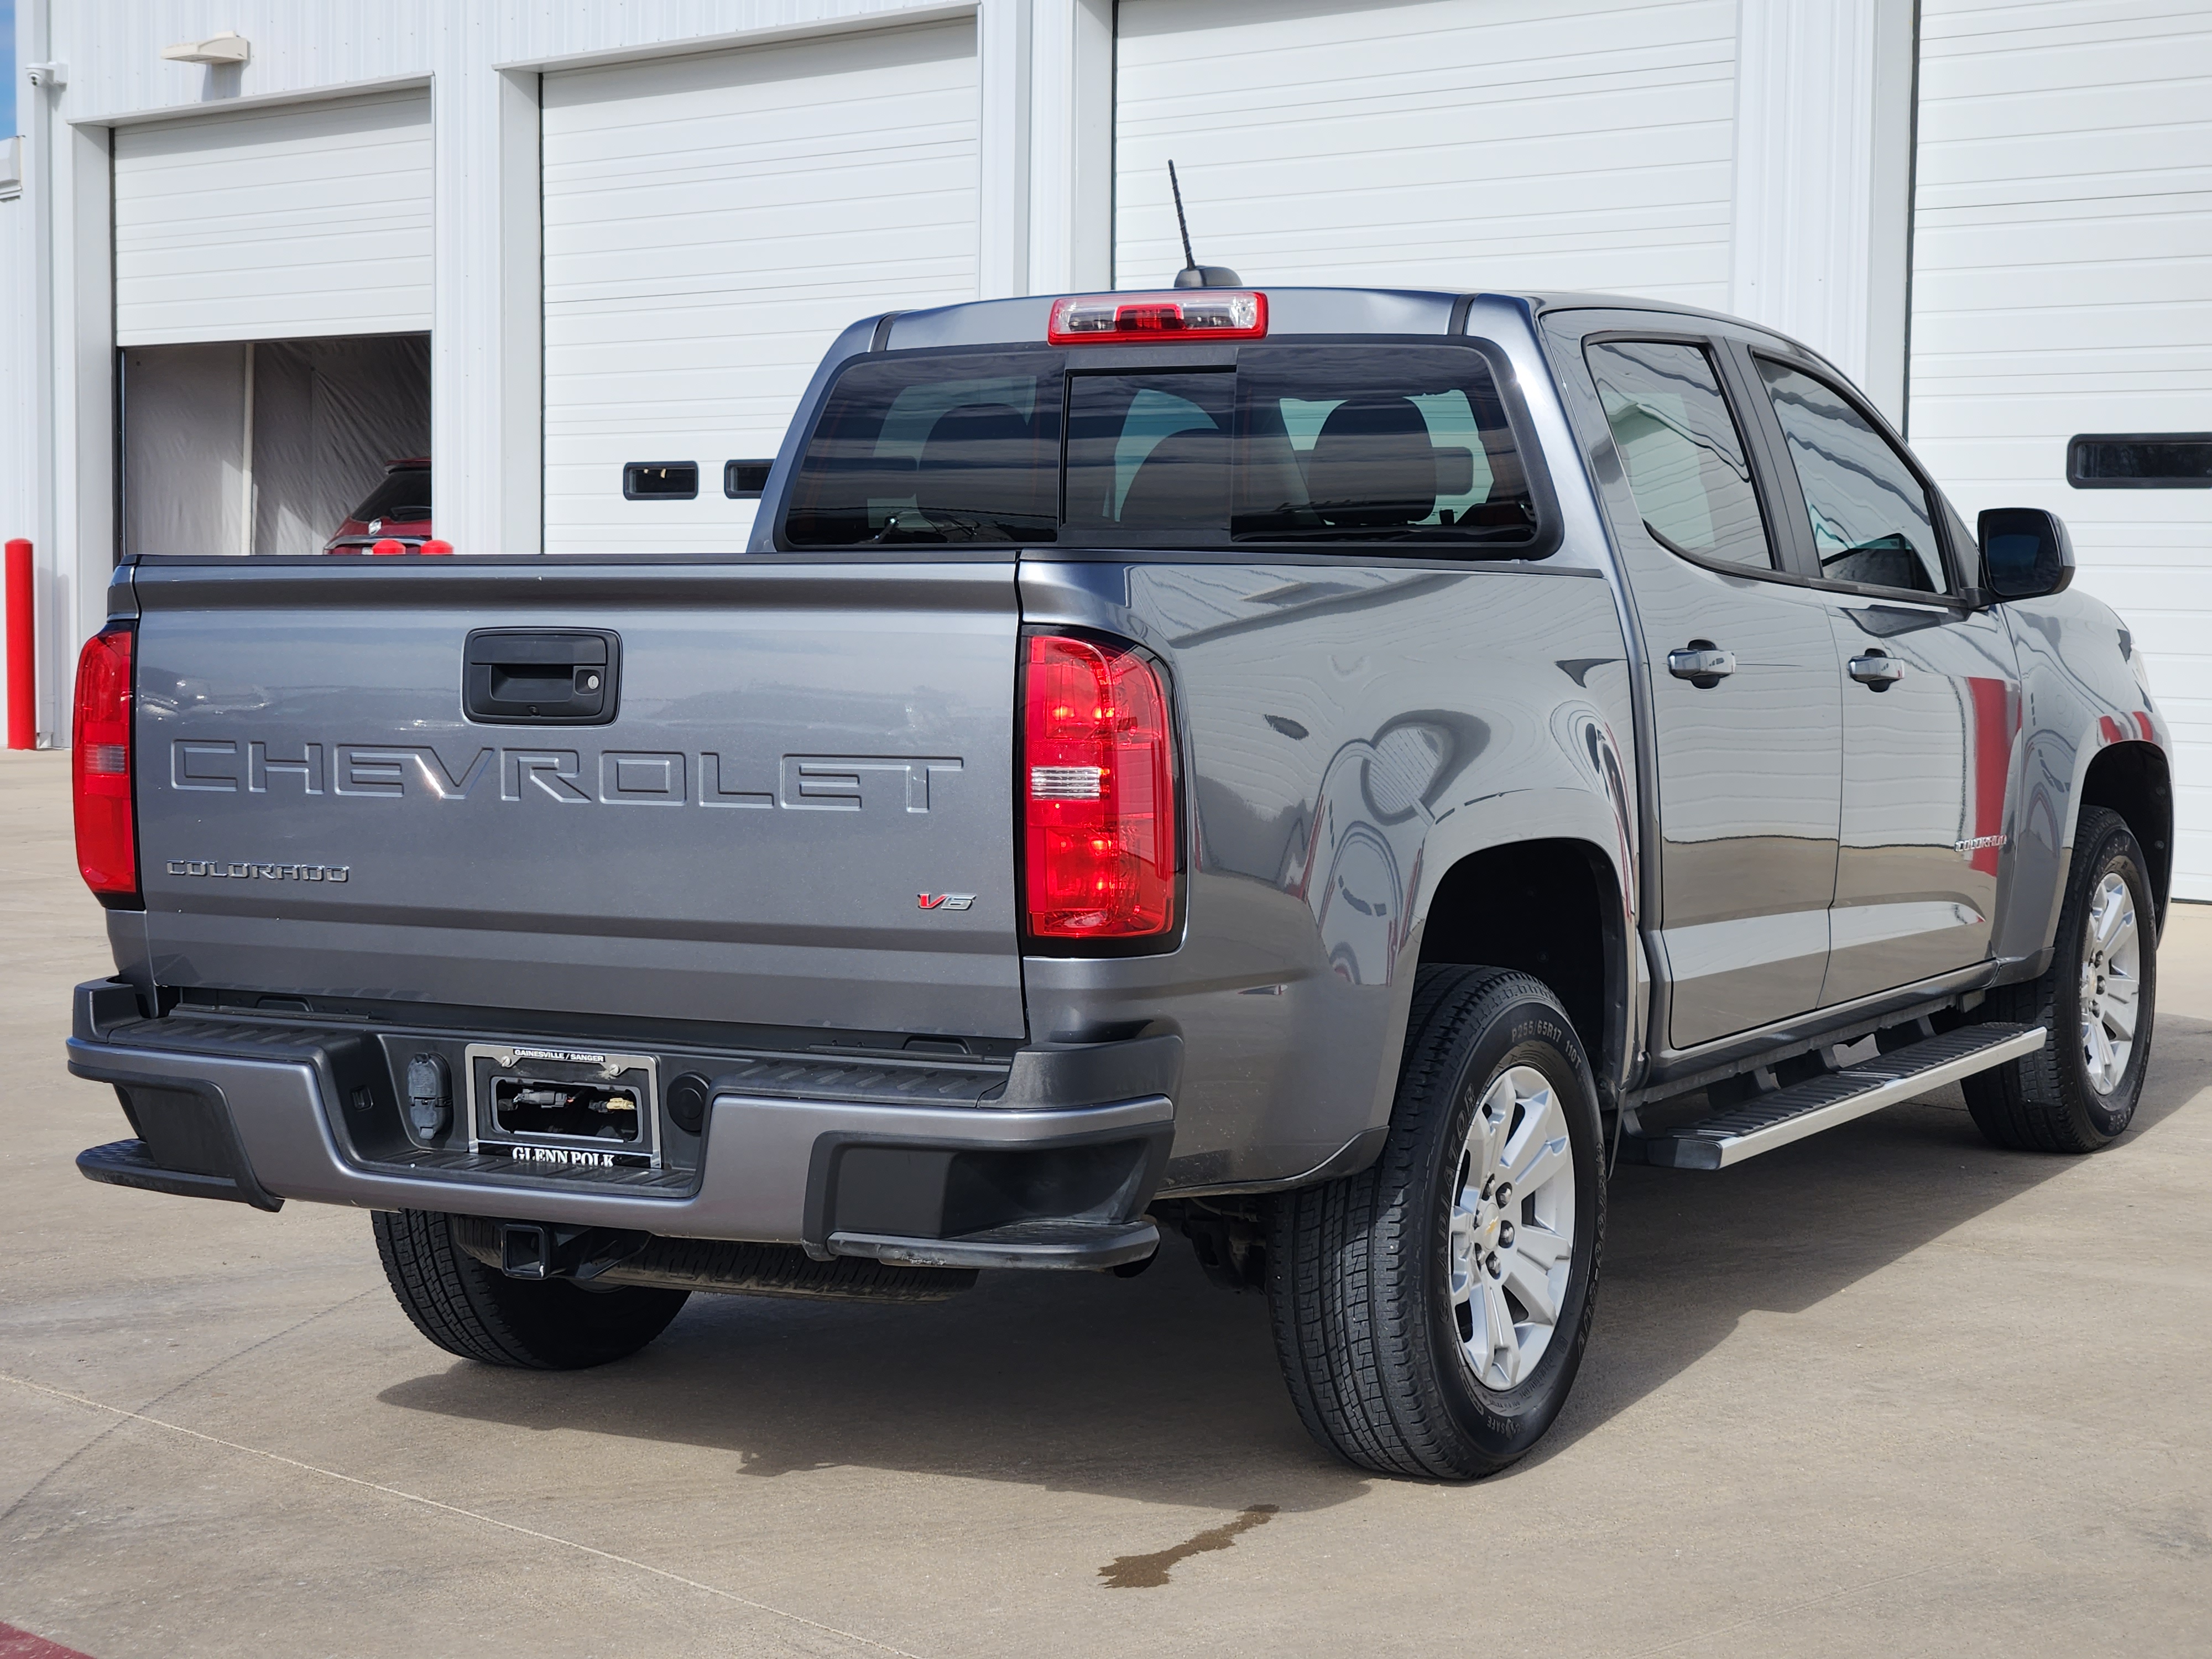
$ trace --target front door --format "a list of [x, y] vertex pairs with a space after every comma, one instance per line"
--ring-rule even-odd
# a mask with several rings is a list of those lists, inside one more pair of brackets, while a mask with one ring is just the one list
[[1802, 514], [1791, 514], [1797, 550], [1827, 592], [1843, 694], [1842, 818], [1829, 963], [1820, 1004], [1838, 1004], [1978, 963], [1987, 956], [1996, 903], [2012, 747], [2020, 726], [2020, 683], [2012, 645], [1993, 613], [1968, 611], [1955, 597], [1970, 550], [1946, 544], [1940, 501], [1900, 450], [1851, 397], [1805, 365], [1759, 356], [1752, 363], [1773, 413], [1772, 428], [1802, 501]]
[[1583, 350], [1620, 465], [1617, 472], [1594, 453], [1595, 471], [1628, 573], [1651, 683], [1659, 809], [1661, 892], [1655, 939], [1671, 989], [1664, 1042], [1678, 1050], [1802, 1012], [1818, 1006], [1828, 953], [1828, 915], [1836, 876], [1840, 780], [1837, 739], [1843, 694], [1826, 597], [1786, 573], [1710, 343], [1700, 339], [1591, 336]]

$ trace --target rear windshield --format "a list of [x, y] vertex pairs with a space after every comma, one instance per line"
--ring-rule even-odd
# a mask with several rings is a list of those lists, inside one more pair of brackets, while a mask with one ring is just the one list
[[380, 520], [403, 522], [429, 520], [433, 516], [431, 500], [431, 471], [428, 468], [409, 468], [392, 471], [380, 483], [351, 516], [364, 524]]
[[1390, 542], [1481, 556], [1510, 556], [1537, 533], [1531, 492], [1490, 367], [1480, 352], [1464, 347], [1267, 344], [1243, 347], [1234, 368], [1086, 368], [1081, 352], [955, 353], [871, 357], [851, 365], [835, 383], [799, 467], [783, 527], [785, 544], [808, 549], [1011, 543], [1120, 546]]

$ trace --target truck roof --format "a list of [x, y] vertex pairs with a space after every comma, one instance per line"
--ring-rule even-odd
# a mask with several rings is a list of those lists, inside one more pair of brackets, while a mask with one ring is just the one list
[[[1505, 306], [1528, 318], [1555, 311], [1595, 308], [1655, 312], [1763, 328], [1716, 311], [1643, 297], [1565, 290], [1285, 286], [1251, 282], [1239, 289], [1267, 294], [1271, 334], [1447, 334], [1463, 324], [1466, 307], [1486, 303]], [[1055, 294], [971, 301], [910, 312], [890, 312], [863, 324], [876, 349], [914, 349], [967, 345], [1042, 343]]]

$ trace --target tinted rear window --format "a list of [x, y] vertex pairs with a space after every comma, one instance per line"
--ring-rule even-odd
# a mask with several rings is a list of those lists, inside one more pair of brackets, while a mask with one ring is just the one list
[[392, 471], [354, 512], [353, 518], [364, 523], [380, 520], [400, 522], [427, 521], [433, 517], [430, 469], [410, 468]]
[[894, 546], [1053, 541], [1055, 531], [1060, 411], [1056, 358], [1001, 358], [962, 356], [874, 358], [856, 363], [838, 378], [796, 477], [784, 532], [792, 545], [807, 547]]
[[1249, 345], [1230, 368], [1087, 368], [1082, 353], [951, 354], [863, 359], [836, 382], [798, 471], [783, 532], [794, 547], [854, 547], [988, 542], [1119, 546], [1395, 542], [1476, 556], [1510, 556], [1537, 533], [1531, 490], [1489, 364], [1478, 351], [1459, 347]]

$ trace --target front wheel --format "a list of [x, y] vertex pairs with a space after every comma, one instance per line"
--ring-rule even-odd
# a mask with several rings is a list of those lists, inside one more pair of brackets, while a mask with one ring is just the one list
[[1526, 975], [1485, 968], [1434, 966], [1419, 970], [1389, 1136], [1377, 1164], [1360, 1174], [1284, 1194], [1274, 1202], [1267, 1256], [1270, 1302], [1279, 1356], [1294, 1402], [1313, 1437], [1349, 1462], [1377, 1473], [1462, 1479], [1497, 1473], [1528, 1452], [1559, 1413], [1588, 1341], [1603, 1226], [1601, 1132], [1593, 1084], [1580, 1042], [1552, 992]]
[[2041, 1051], [1965, 1079], [1961, 1086], [1973, 1119], [1986, 1139], [2002, 1148], [2075, 1152], [2096, 1151], [2118, 1137], [2131, 1121], [2140, 1096], [2152, 1039], [2155, 996], [2155, 909], [2142, 849], [2123, 818], [2109, 810], [2090, 806], [2079, 817], [2052, 963], [2039, 980], [1992, 990], [1982, 1011], [1983, 1018], [2045, 1025], [2050, 1038]]

